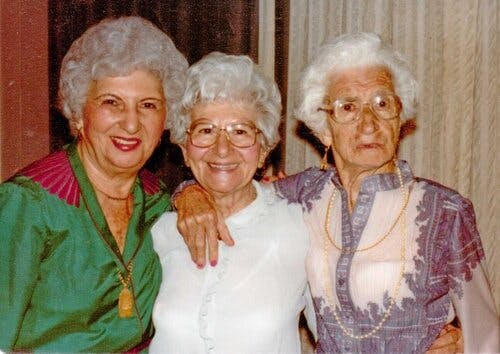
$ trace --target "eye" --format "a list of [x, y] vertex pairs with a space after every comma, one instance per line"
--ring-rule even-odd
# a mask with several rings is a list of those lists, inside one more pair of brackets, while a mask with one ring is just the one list
[[244, 124], [238, 124], [231, 126], [229, 132], [233, 135], [237, 135], [242, 136], [247, 135], [251, 135], [253, 131], [252, 127], [249, 126]]
[[352, 112], [356, 111], [356, 107], [355, 103], [347, 102], [342, 105], [342, 110], [346, 112]]
[[161, 109], [162, 105], [162, 102], [158, 100], [147, 100], [149, 101], [145, 101], [141, 102], [140, 107], [145, 109], [152, 110], [157, 110]]
[[209, 135], [213, 134], [215, 129], [212, 126], [208, 125], [196, 125], [192, 130], [194, 134], [205, 135]]
[[143, 107], [149, 109], [157, 109], [157, 105], [155, 103], [151, 102], [146, 102], [142, 104]]
[[381, 99], [378, 100], [377, 105], [377, 106], [381, 108], [385, 108], [388, 104], [386, 100], [381, 98]]
[[233, 132], [233, 134], [238, 135], [245, 135], [250, 133], [246, 130], [242, 129], [234, 129]]
[[103, 105], [119, 106], [118, 105], [118, 101], [116, 99], [112, 98], [106, 98], [101, 101], [102, 106]]
[[375, 97], [375, 103], [374, 108], [375, 108], [383, 110], [391, 110], [395, 107], [396, 103], [394, 98], [390, 96], [377, 96], [379, 97]]

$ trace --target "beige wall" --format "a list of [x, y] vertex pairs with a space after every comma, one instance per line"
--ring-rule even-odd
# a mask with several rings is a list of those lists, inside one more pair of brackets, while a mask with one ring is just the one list
[[48, 57], [48, 8], [46, 0], [0, 0], [0, 22], [1, 26], [0, 37], [0, 181], [4, 180], [30, 162], [49, 153]]

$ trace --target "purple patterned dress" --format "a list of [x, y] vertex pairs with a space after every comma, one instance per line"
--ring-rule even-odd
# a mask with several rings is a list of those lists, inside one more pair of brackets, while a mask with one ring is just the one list
[[[403, 208], [405, 197], [396, 174], [383, 174], [367, 177], [362, 184], [354, 210], [350, 215], [347, 206], [347, 193], [341, 184], [336, 170], [323, 171], [314, 168], [274, 183], [278, 194], [292, 202], [299, 202], [303, 206], [305, 220], [310, 232], [311, 243], [307, 264], [308, 277], [315, 306], [318, 336], [317, 351], [321, 353], [348, 352], [379, 353], [420, 353], [429, 348], [445, 324], [458, 317], [462, 327], [465, 352], [499, 352], [499, 334], [498, 317], [484, 269], [485, 257], [475, 220], [472, 204], [456, 192], [432, 181], [414, 177], [407, 163], [399, 159], [398, 164], [405, 188], [410, 192], [405, 211]], [[325, 225], [329, 211], [331, 217]], [[345, 252], [350, 249], [362, 251]]]

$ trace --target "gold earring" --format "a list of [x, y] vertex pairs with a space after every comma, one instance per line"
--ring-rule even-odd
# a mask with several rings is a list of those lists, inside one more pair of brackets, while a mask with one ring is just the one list
[[328, 153], [331, 147], [331, 145], [329, 145], [325, 147], [324, 154], [321, 161], [320, 165], [320, 169], [324, 171], [328, 169], [329, 164], [328, 163]]

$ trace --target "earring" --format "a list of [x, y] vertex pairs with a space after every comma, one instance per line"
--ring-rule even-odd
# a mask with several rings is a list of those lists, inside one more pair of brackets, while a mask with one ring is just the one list
[[325, 147], [324, 154], [321, 161], [320, 165], [320, 169], [324, 171], [328, 169], [329, 164], [328, 163], [328, 153], [331, 147], [331, 145], [329, 145]]

